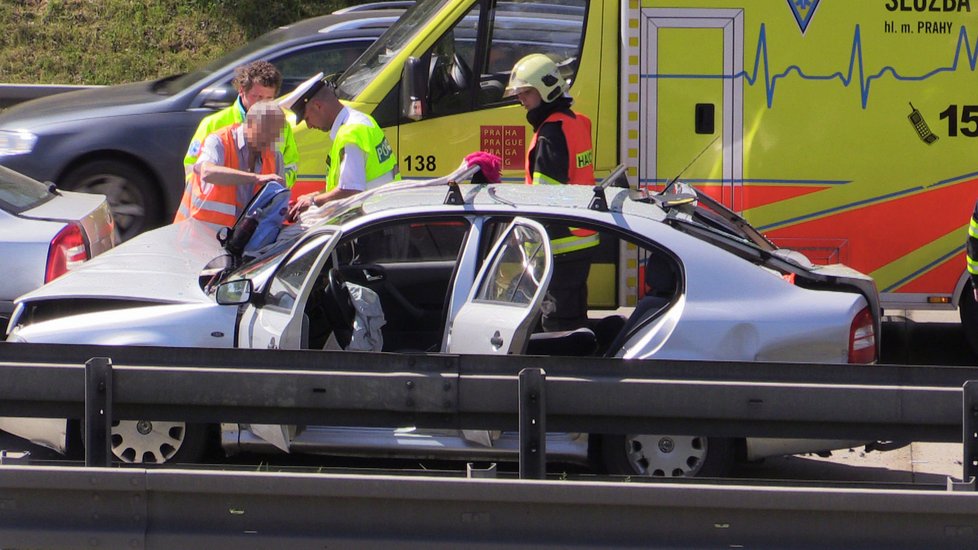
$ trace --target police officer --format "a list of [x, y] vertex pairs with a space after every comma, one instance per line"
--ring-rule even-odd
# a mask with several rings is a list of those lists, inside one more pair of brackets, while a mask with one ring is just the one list
[[[527, 120], [535, 130], [526, 152], [525, 167], [525, 180], [527, 184], [559, 184], [594, 185], [593, 153], [590, 118], [571, 110], [572, 100], [566, 93], [569, 83], [560, 75], [558, 66], [547, 55], [531, 54], [519, 60], [513, 68], [503, 97], [516, 96], [527, 111]], [[547, 225], [555, 261], [554, 271], [548, 292], [553, 303], [545, 308], [542, 321], [543, 329], [549, 331], [571, 330], [587, 325], [587, 282], [593, 249], [599, 245], [599, 235], [594, 231], [581, 228]]]
[[292, 209], [292, 218], [313, 204], [320, 206], [330, 201], [340, 199], [400, 179], [395, 155], [381, 128], [372, 117], [342, 104], [336, 94], [334, 83], [320, 74], [302, 84], [291, 94], [281, 100], [280, 105], [295, 112], [297, 122], [305, 120], [308, 126], [329, 133], [332, 143], [327, 162], [326, 191], [299, 196]]
[[[235, 124], [243, 123], [247, 112], [255, 103], [274, 99], [279, 93], [283, 78], [279, 70], [272, 64], [266, 61], [260, 60], [237, 67], [232, 82], [239, 95], [233, 104], [204, 118], [200, 123], [192, 139], [184, 160], [186, 174], [189, 178], [193, 166], [198, 160], [205, 138], [219, 129]], [[295, 181], [298, 158], [298, 153], [291, 126], [285, 124], [278, 148], [282, 155], [285, 166], [285, 184], [291, 188]]]

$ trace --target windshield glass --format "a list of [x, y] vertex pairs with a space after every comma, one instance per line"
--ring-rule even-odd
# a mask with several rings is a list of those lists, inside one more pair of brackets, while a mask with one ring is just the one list
[[421, 0], [406, 12], [361, 56], [353, 64], [341, 77], [338, 82], [337, 95], [342, 99], [350, 100], [355, 98], [404, 47], [424, 26], [424, 22], [428, 21], [434, 14], [447, 4], [449, 0]]
[[0, 208], [15, 215], [38, 206], [49, 200], [53, 195], [48, 191], [48, 187], [33, 179], [7, 168], [0, 166]]
[[[304, 233], [299, 232], [288, 238], [278, 241], [266, 248], [261, 250], [261, 254], [255, 258], [250, 258], [237, 268], [229, 272], [221, 282], [245, 279], [250, 279], [256, 290], [260, 290], [276, 267]], [[321, 235], [333, 235], [332, 231], [320, 232]], [[212, 285], [211, 292], [216, 289], [216, 285]], [[355, 211], [360, 211], [358, 206]]]
[[750, 242], [764, 250], [773, 250], [778, 247], [740, 216], [701, 191], [696, 189], [698, 201], [694, 213], [694, 218], [705, 225], [723, 231]]

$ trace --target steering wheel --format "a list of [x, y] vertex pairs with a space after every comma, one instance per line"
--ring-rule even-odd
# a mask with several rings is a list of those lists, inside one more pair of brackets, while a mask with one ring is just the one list
[[339, 268], [333, 267], [328, 272], [328, 283], [325, 289], [325, 293], [331, 303], [326, 305], [325, 312], [328, 319], [341, 346], [345, 347], [349, 344], [352, 333], [355, 316], [355, 309], [348, 289], [345, 283], [345, 278]]

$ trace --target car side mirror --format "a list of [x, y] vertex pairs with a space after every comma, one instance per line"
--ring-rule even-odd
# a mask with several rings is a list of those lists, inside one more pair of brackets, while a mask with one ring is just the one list
[[249, 303], [252, 298], [253, 285], [250, 279], [242, 279], [240, 280], [228, 281], [221, 284], [217, 287], [216, 296], [217, 303], [221, 305], [237, 305]]
[[416, 121], [422, 119], [428, 110], [427, 98], [428, 94], [428, 75], [422, 62], [417, 57], [409, 57], [406, 61], [402, 72], [401, 83], [401, 117]]
[[200, 95], [200, 103], [202, 107], [213, 109], [221, 109], [232, 104], [238, 95], [236, 90], [229, 83], [222, 85], [213, 87], [209, 87], [202, 91]]

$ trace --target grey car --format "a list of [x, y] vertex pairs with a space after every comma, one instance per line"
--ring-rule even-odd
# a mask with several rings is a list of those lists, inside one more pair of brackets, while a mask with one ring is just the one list
[[116, 237], [108, 204], [104, 196], [58, 191], [56, 187], [44, 184], [6, 168], [0, 166], [0, 277], [0, 327], [5, 327], [13, 306], [14, 299], [51, 281], [96, 255], [114, 246]]
[[[460, 185], [454, 193], [446, 181], [461, 181], [463, 173], [431, 181], [410, 181], [384, 186], [310, 212], [255, 257], [228, 259], [212, 234], [201, 234], [193, 221], [175, 224], [139, 236], [59, 281], [20, 298], [8, 335], [9, 342], [303, 349], [370, 349], [399, 353], [530, 354], [634, 359], [681, 359], [873, 363], [878, 356], [879, 310], [877, 290], [871, 278], [842, 266], [814, 266], [797, 253], [775, 247], [740, 218], [700, 193], [679, 198], [609, 188], [599, 201], [590, 186]], [[408, 424], [398, 429], [226, 424], [215, 426], [122, 418], [112, 429], [113, 454], [131, 464], [194, 461], [205, 446], [219, 438], [225, 452], [253, 451], [478, 460], [517, 460], [516, 434], [475, 430], [419, 430]], [[751, 458], [844, 448], [865, 442], [701, 437], [691, 435], [551, 433], [545, 443], [550, 460], [589, 463], [609, 472], [658, 476], [720, 475], [741, 455]], [[598, 232], [602, 243], [621, 253], [643, 285], [643, 297], [632, 307], [615, 310], [590, 309], [590, 326], [568, 332], [540, 332], [537, 324], [556, 264], [548, 235], [569, 226]], [[1, 429], [62, 452], [68, 450], [65, 419], [0, 418]], [[345, 281], [372, 290], [383, 313], [383, 323], [358, 321]], [[363, 338], [362, 327], [380, 327], [381, 338]], [[601, 269], [600, 257], [593, 257], [591, 269]]]
[[327, 15], [304, 20], [268, 33], [238, 49], [190, 73], [170, 76], [158, 80], [64, 93], [23, 103], [0, 113], [0, 163], [36, 179], [55, 182], [64, 189], [106, 194], [123, 241], [142, 231], [170, 221], [184, 189], [183, 156], [199, 121], [205, 116], [232, 103], [237, 95], [230, 83], [234, 67], [262, 58], [273, 62], [284, 75], [283, 94], [314, 73], [344, 71], [398, 17], [402, 10], [376, 10]]

